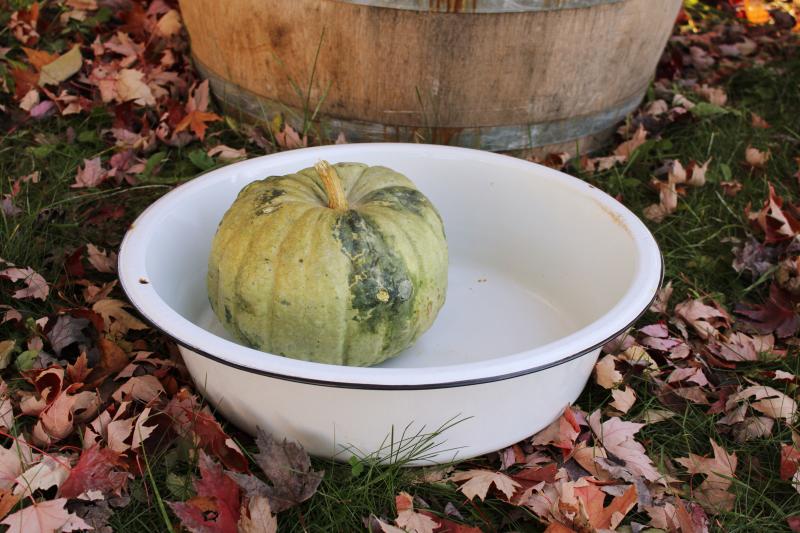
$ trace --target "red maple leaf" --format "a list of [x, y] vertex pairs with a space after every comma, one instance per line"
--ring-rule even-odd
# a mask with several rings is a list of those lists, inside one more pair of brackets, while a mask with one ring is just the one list
[[754, 331], [760, 334], [767, 334], [775, 332], [778, 337], [785, 338], [794, 335], [800, 328], [800, 317], [796, 311], [794, 304], [789, 293], [780, 288], [774, 281], [770, 288], [770, 296], [764, 304], [758, 305], [752, 305], [742, 304], [736, 307], [735, 312], [748, 318], [739, 321]]
[[59, 488], [59, 496], [67, 498], [75, 498], [84, 493], [91, 490], [98, 490], [105, 494], [112, 493], [119, 493], [126, 483], [128, 478], [126, 473], [115, 469], [115, 467], [121, 464], [118, 452], [105, 448], [101, 448], [99, 444], [95, 444], [91, 448], [84, 450], [75, 466], [71, 470], [69, 475]]
[[224, 431], [213, 415], [202, 410], [198, 404], [196, 398], [184, 389], [172, 398], [163, 411], [173, 419], [173, 426], [181, 436], [193, 436], [199, 441], [199, 445], [209, 453], [215, 456], [229, 469], [241, 472], [249, 472], [248, 461], [233, 441]]
[[239, 485], [225, 474], [223, 468], [201, 450], [199, 462], [201, 478], [194, 481], [194, 488], [198, 495], [184, 502], [168, 502], [173, 511], [180, 519], [185, 527], [190, 531], [228, 533], [236, 533], [240, 512], [241, 495]]
[[774, 243], [786, 240], [792, 238], [800, 232], [800, 223], [790, 212], [783, 208], [783, 199], [775, 192], [774, 188], [770, 183], [769, 188], [769, 197], [765, 202], [761, 210], [754, 213], [750, 212], [750, 204], [745, 208], [745, 212], [750, 222], [754, 229], [763, 231], [766, 237], [765, 243]]

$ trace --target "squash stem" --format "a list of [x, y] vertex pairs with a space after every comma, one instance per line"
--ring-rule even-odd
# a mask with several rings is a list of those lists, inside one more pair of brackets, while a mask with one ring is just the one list
[[328, 207], [337, 210], [347, 210], [348, 206], [347, 202], [341, 181], [334, 167], [330, 165], [327, 161], [321, 160], [314, 166], [322, 181], [328, 197]]

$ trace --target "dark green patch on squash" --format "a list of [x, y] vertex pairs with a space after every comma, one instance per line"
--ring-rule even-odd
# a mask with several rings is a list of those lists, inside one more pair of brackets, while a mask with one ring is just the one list
[[351, 306], [357, 313], [356, 318], [367, 331], [375, 333], [380, 325], [386, 326], [385, 342], [386, 348], [407, 341], [408, 329], [412, 320], [414, 285], [403, 260], [388, 246], [378, 228], [370, 219], [354, 210], [350, 210], [341, 214], [333, 228], [334, 235], [341, 244], [342, 251], [350, 260], [352, 267], [349, 277], [351, 300]]
[[410, 211], [419, 216], [423, 216], [425, 210], [432, 208], [432, 206], [427, 198], [419, 191], [410, 187], [400, 186], [392, 186], [379, 189], [372, 192], [363, 197], [360, 202], [362, 204], [371, 203], [389, 207], [398, 211]]

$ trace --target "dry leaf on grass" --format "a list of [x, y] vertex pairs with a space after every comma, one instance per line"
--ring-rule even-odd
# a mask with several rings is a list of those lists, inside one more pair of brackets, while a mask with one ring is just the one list
[[685, 467], [690, 474], [704, 474], [708, 477], [693, 492], [694, 496], [705, 509], [713, 513], [732, 509], [736, 496], [728, 491], [733, 481], [729, 478], [734, 478], [737, 464], [737, 457], [735, 453], [730, 454], [715, 442], [711, 440], [713, 452], [713, 457], [705, 457], [692, 454], [685, 458], [677, 458], [676, 461]]
[[749, 401], [750, 406], [760, 412], [776, 420], [783, 419], [788, 423], [792, 422], [797, 412], [797, 405], [796, 401], [785, 394], [771, 387], [763, 385], [753, 385], [730, 396], [726, 405], [726, 409], [729, 410], [742, 400], [749, 400], [753, 397], [756, 401]]
[[748, 165], [754, 168], [761, 168], [765, 166], [771, 155], [769, 151], [763, 152], [751, 146], [747, 146], [745, 153], [745, 159]]
[[494, 485], [496, 489], [505, 494], [507, 500], [510, 500], [516, 489], [521, 485], [505, 474], [488, 470], [472, 469], [473, 470], [455, 472], [450, 478], [451, 481], [458, 483], [465, 481], [458, 489], [470, 500], [477, 497], [484, 501], [490, 487]]
[[634, 435], [645, 425], [624, 421], [615, 416], [601, 423], [601, 417], [599, 409], [590, 415], [588, 421], [597, 441], [611, 454], [620, 460], [625, 468], [637, 475], [642, 476], [649, 481], [660, 481], [663, 477], [655, 468], [650, 458], [646, 455], [644, 447], [634, 439]]
[[114, 251], [109, 252], [90, 243], [87, 243], [87, 249], [88, 259], [91, 265], [98, 271], [104, 273], [112, 273], [116, 271], [117, 255]]
[[623, 413], [627, 413], [636, 401], [636, 395], [634, 391], [631, 387], [626, 386], [624, 390], [617, 389], [610, 391], [614, 399], [610, 404], [611, 407]]
[[44, 501], [35, 503], [5, 518], [0, 524], [10, 526], [6, 533], [39, 533], [68, 532], [92, 529], [82, 518], [65, 510], [66, 498], [56, 498], [58, 499]]
[[612, 389], [614, 388], [623, 382], [623, 375], [616, 369], [615, 365], [616, 357], [610, 354], [608, 354], [599, 360], [596, 364], [594, 370], [596, 383], [600, 386], [606, 389]]
[[272, 511], [278, 513], [302, 503], [314, 495], [323, 477], [324, 471], [313, 471], [309, 456], [299, 444], [285, 440], [278, 442], [270, 435], [259, 429], [256, 441], [259, 451], [253, 458], [270, 481], [270, 486], [251, 474], [233, 473], [227, 474], [233, 479], [246, 491], [249, 497], [258, 496], [265, 496], [269, 498]]
[[29, 267], [23, 268], [12, 267], [0, 271], [0, 278], [4, 278], [14, 282], [22, 281], [26, 287], [17, 290], [12, 294], [13, 298], [18, 299], [32, 298], [45, 300], [49, 292], [49, 287], [45, 279], [39, 274]]
[[395, 521], [396, 525], [406, 531], [418, 533], [432, 533], [439, 527], [440, 523], [430, 517], [415, 511], [413, 504], [413, 497], [406, 492], [402, 492], [394, 498], [398, 515]]
[[277, 533], [278, 529], [277, 516], [273, 514], [267, 497], [254, 497], [249, 499], [246, 505], [243, 505], [240, 511], [240, 518], [238, 524], [238, 533]]

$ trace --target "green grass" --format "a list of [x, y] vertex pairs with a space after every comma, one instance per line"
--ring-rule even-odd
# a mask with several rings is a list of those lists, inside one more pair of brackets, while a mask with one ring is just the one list
[[[725, 84], [730, 100], [728, 113], [674, 123], [639, 149], [627, 164], [596, 175], [583, 175], [577, 167], [570, 170], [612, 195], [618, 195], [637, 215], [658, 196], [648, 185], [655, 169], [668, 159], [704, 161], [713, 157], [706, 186], [690, 190], [679, 202], [678, 211], [660, 224], [648, 223], [664, 252], [667, 279], [674, 283], [673, 304], [686, 297], [711, 296], [730, 308], [742, 300], [759, 301], [768, 286], [731, 269], [733, 239], [742, 239], [750, 231], [743, 210], [750, 203], [759, 207], [771, 182], [787, 201], [799, 198], [795, 157], [800, 156], [800, 56], [779, 58], [774, 63], [739, 70]], [[216, 164], [203, 157], [197, 142], [180, 149], [161, 146], [149, 156], [150, 170], [136, 185], [108, 186], [88, 191], [69, 188], [82, 160], [113, 153], [103, 131], [111, 126], [113, 117], [99, 109], [88, 116], [68, 119], [56, 118], [9, 127], [0, 142], [0, 195], [9, 193], [12, 179], [39, 170], [42, 182], [23, 184], [16, 203], [24, 211], [16, 217], [0, 217], [1, 257], [18, 265], [33, 267], [52, 283], [67, 276], [65, 256], [88, 242], [116, 249], [127, 227], [146, 206], [173, 187]], [[472, 505], [450, 485], [418, 484], [416, 469], [380, 465], [365, 457], [353, 465], [314, 460], [315, 468], [327, 471], [316, 497], [278, 517], [286, 531], [358, 531], [369, 514], [394, 517], [394, 496], [403, 489], [421, 497], [438, 511], [451, 501], [469, 522], [490, 531], [542, 531], [526, 510], [509, 508], [496, 499]], [[789, 428], [777, 422], [772, 436], [739, 445], [723, 432], [703, 406], [688, 404], [672, 419], [644, 427], [639, 435], [655, 463], [674, 468], [673, 458], [710, 453], [709, 438], [717, 441], [740, 458], [734, 489], [738, 496], [734, 510], [712, 518], [712, 529], [730, 531], [788, 531], [785, 517], [800, 514], [800, 497], [790, 484], [777, 479], [780, 442], [790, 441]], [[195, 465], [183, 451], [163, 450], [148, 457], [148, 474], [131, 482], [132, 503], [114, 513], [110, 523], [115, 531], [165, 531], [159, 500], [176, 500], [175, 485], [166, 482], [170, 473], [187, 481]], [[780, 361], [739, 365], [736, 370], [715, 370], [708, 374], [717, 384], [737, 384], [766, 370], [782, 369], [800, 375], [797, 347], [789, 347], [789, 355]], [[61, 285], [61, 295], [45, 302], [12, 300], [4, 294], [1, 301], [37, 316], [55, 311], [58, 306], [81, 305], [79, 288], [67, 283]], [[634, 419], [650, 407], [660, 407], [652, 381], [632, 374], [629, 378], [639, 398], [630, 415]], [[604, 407], [611, 399], [609, 392], [591, 383], [577, 402], [586, 412]], [[216, 140], [257, 153], [245, 135], [224, 124], [211, 128]], [[755, 171], [744, 164], [744, 149], [750, 144], [773, 154], [765, 169]], [[86, 222], [103, 206], [125, 206], [123, 218], [94, 225]], [[731, 179], [741, 180], [745, 188], [735, 197], [724, 196], [718, 182]], [[756, 112], [773, 126], [767, 130], [751, 127], [749, 112]], [[0, 326], [0, 339], [24, 337], [7, 324]], [[245, 448], [252, 449], [252, 440], [228, 427]], [[643, 327], [659, 318], [648, 314], [637, 325]], [[632, 518], [644, 523], [649, 519], [643, 513]], [[163, 347], [164, 338], [150, 341]]]

